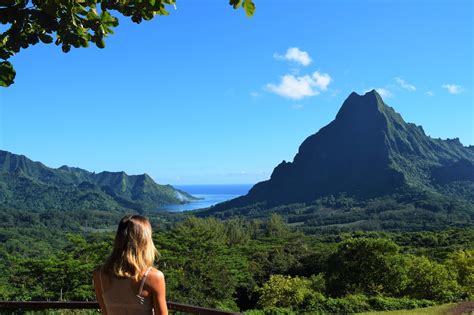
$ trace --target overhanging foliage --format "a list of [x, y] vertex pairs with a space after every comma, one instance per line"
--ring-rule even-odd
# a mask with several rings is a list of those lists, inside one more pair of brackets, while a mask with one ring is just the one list
[[[7, 30], [0, 34], [0, 60], [0, 86], [7, 87], [14, 83], [16, 73], [12, 65], [7, 59], [27, 48], [40, 42], [47, 44], [53, 43], [62, 48], [63, 52], [68, 53], [71, 48], [88, 47], [90, 43], [94, 44], [99, 48], [105, 48], [105, 37], [113, 33], [113, 28], [119, 25], [118, 16], [129, 17], [134, 23], [140, 23], [144, 20], [150, 20], [159, 15], [169, 15], [169, 6], [176, 7], [176, 0], [43, 0], [0, 0], [0, 23], [8, 26]], [[242, 7], [248, 16], [254, 15], [255, 5], [252, 0], [230, 0], [229, 4], [235, 9]]]

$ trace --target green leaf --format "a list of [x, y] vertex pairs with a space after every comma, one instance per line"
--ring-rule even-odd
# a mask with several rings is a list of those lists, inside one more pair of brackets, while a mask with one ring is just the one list
[[97, 47], [103, 49], [101, 48], [105, 48], [105, 42], [103, 38], [100, 38], [96, 40], [96, 45]]
[[0, 59], [4, 59], [5, 60], [11, 57], [12, 54], [8, 50], [4, 48], [0, 48]]
[[2, 35], [0, 38], [0, 47], [4, 47], [8, 41], [9, 37], [8, 35]]
[[16, 73], [11, 63], [7, 61], [4, 61], [0, 63], [0, 86], [7, 87], [14, 83], [14, 78], [15, 80]]
[[76, 13], [77, 13], [81, 15], [87, 15], [88, 13], [88, 12], [85, 7], [84, 8], [81, 4], [77, 3], [76, 3], [73, 8], [73, 12]]
[[255, 11], [256, 7], [253, 1], [251, 0], [244, 0], [243, 7], [243, 8], [245, 11], [247, 16], [249, 17], [253, 15]]
[[229, 3], [232, 7], [233, 5], [234, 10], [235, 9], [239, 8], [242, 2], [242, 0], [230, 0]]
[[142, 16], [136, 13], [134, 15], [133, 13], [131, 20], [132, 18], [132, 21], [138, 24], [142, 22]]
[[169, 15], [169, 13], [166, 9], [165, 5], [161, 4], [160, 7], [160, 8], [158, 12], [159, 15], [163, 15], [165, 16]]
[[47, 44], [52, 43], [53, 39], [50, 35], [46, 34], [38, 34], [39, 38], [42, 42]]
[[107, 11], [102, 11], [100, 14], [100, 18], [101, 22], [107, 24], [107, 23], [111, 23], [115, 21], [115, 18]]
[[70, 50], [71, 49], [71, 45], [69, 44], [63, 44], [61, 48], [63, 49], [61, 50], [65, 53], [68, 53]]
[[87, 16], [86, 16], [89, 21], [93, 21], [94, 20], [99, 19], [99, 16], [98, 16], [96, 11], [91, 9], [87, 14]]
[[151, 20], [154, 16], [155, 15], [151, 12], [147, 12], [142, 14], [145, 21], [146, 20]]

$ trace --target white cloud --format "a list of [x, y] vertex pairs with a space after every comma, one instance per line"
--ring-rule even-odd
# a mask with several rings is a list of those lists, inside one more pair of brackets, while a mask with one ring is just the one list
[[302, 109], [304, 106], [301, 104], [295, 104], [290, 108], [297, 110]]
[[434, 96], [434, 93], [431, 91], [427, 91], [425, 94], [431, 97], [432, 96]]
[[316, 70], [312, 75], [296, 76], [289, 74], [283, 76], [281, 81], [279, 85], [271, 84], [267, 84], [266, 87], [267, 90], [283, 97], [298, 100], [307, 97], [314, 96], [320, 94], [320, 91], [325, 91], [332, 80], [328, 74], [322, 74]]
[[296, 77], [292, 75], [288, 75], [283, 76], [281, 83], [278, 85], [271, 84], [267, 84], [267, 89], [272, 92], [281, 96], [288, 98], [295, 99], [299, 100], [305, 97], [317, 95], [320, 93], [313, 89], [312, 83], [313, 81], [311, 77], [307, 75], [300, 77]]
[[410, 91], [415, 91], [416, 89], [416, 87], [414, 85], [410, 84], [404, 80], [399, 77], [394, 77], [395, 81], [404, 89]]
[[260, 93], [256, 91], [253, 91], [249, 94], [253, 97], [256, 98], [260, 96]]
[[461, 86], [453, 84], [443, 84], [442, 87], [443, 88], [447, 89], [450, 94], [459, 94], [463, 92], [464, 90], [465, 89]]
[[330, 76], [327, 74], [322, 74], [317, 71], [313, 73], [313, 77], [315, 81], [315, 86], [324, 91], [325, 91], [332, 80]]
[[370, 88], [368, 89], [367, 89], [363, 92], [365, 93], [369, 92], [375, 89], [380, 96], [384, 98], [389, 98], [393, 96], [393, 93], [387, 89], [385, 88]]
[[280, 55], [276, 53], [274, 54], [274, 58], [278, 59], [279, 60], [286, 60], [295, 62], [300, 64], [304, 66], [308, 66], [312, 61], [312, 60], [308, 53], [304, 51], [302, 51], [297, 47], [290, 47], [292, 48], [288, 48], [285, 55]]

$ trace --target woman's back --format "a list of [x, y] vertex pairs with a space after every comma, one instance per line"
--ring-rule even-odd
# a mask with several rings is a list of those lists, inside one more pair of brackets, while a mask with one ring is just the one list
[[100, 277], [102, 290], [102, 297], [108, 315], [137, 315], [154, 314], [152, 297], [148, 292], [143, 290], [148, 273], [151, 268], [146, 271], [139, 283], [134, 282], [132, 279], [126, 278], [118, 278], [106, 275], [100, 270]]
[[111, 254], [100, 268], [95, 270], [93, 274], [94, 284], [97, 300], [103, 313], [107, 315], [120, 315], [124, 314], [135, 315], [155, 314], [160, 315], [167, 315], [166, 290], [165, 279], [162, 272], [152, 267], [158, 253], [153, 243], [151, 225], [147, 218], [139, 215], [127, 215], [120, 220]]

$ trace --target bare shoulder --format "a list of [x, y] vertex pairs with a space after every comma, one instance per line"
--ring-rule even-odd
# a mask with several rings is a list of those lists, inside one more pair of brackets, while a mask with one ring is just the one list
[[160, 280], [164, 280], [164, 276], [163, 272], [153, 267], [150, 271], [148, 277], [151, 279]]
[[147, 279], [147, 284], [155, 290], [159, 290], [163, 288], [165, 281], [165, 277], [162, 271], [159, 270], [155, 268], [152, 268], [149, 273]]

